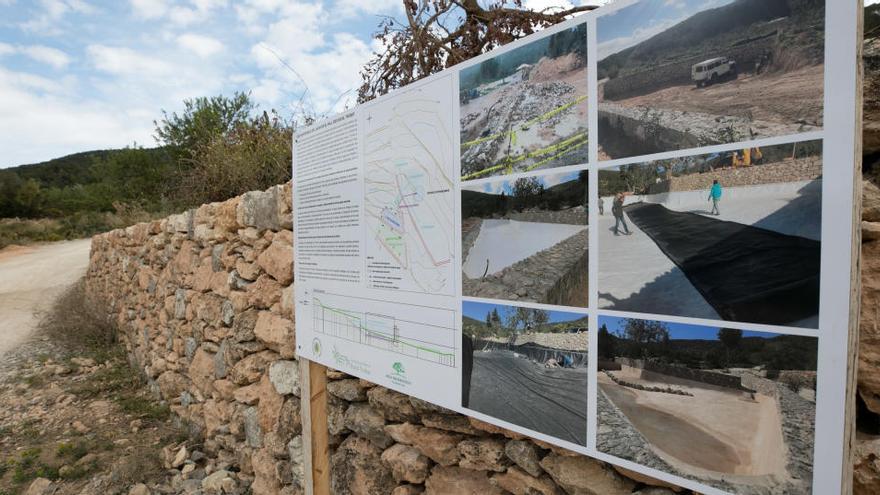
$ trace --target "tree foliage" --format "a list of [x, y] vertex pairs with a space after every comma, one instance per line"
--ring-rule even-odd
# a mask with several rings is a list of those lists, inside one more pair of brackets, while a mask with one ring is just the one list
[[[359, 90], [359, 101], [363, 102], [447, 68], [544, 28], [558, 23], [577, 13], [592, 10], [594, 6], [580, 6], [568, 8], [547, 8], [537, 11], [522, 9], [522, 0], [493, 0], [482, 2], [475, 0], [403, 0], [404, 20], [387, 17], [383, 19], [375, 36], [386, 47], [368, 62], [362, 72], [363, 83]], [[486, 70], [493, 71], [490, 63]], [[564, 48], [561, 41], [558, 49]]]
[[228, 135], [240, 126], [248, 123], [255, 106], [247, 93], [235, 92], [232, 97], [219, 96], [188, 99], [184, 101], [184, 109], [181, 113], [162, 111], [163, 118], [155, 122], [155, 139], [179, 157], [191, 158], [197, 150], [218, 138]]

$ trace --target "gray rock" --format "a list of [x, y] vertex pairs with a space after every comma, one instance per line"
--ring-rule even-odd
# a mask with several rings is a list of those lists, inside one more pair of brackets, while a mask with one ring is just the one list
[[361, 436], [367, 439], [379, 448], [384, 449], [394, 443], [390, 436], [385, 432], [385, 421], [383, 415], [368, 404], [364, 403], [355, 403], [350, 405], [344, 414], [343, 420], [345, 427]]
[[175, 299], [174, 314], [174, 318], [179, 319], [184, 319], [186, 314], [186, 301], [185, 299], [186, 293], [185, 289], [180, 288], [175, 291]]
[[294, 361], [279, 360], [272, 363], [269, 368], [269, 378], [275, 389], [278, 393], [284, 395], [289, 394], [300, 396], [299, 374], [298, 363]]
[[247, 227], [253, 227], [259, 230], [269, 229], [274, 230], [279, 230], [281, 226], [279, 220], [279, 216], [277, 206], [277, 200], [278, 188], [273, 188], [266, 191], [254, 191], [246, 193], [241, 196], [241, 200], [236, 212], [237, 220], [239, 224]]
[[527, 473], [535, 477], [538, 477], [544, 472], [540, 465], [540, 450], [536, 445], [529, 441], [521, 440], [511, 440], [506, 443], [504, 450], [507, 457]]
[[244, 418], [244, 425], [246, 441], [249, 447], [258, 448], [262, 447], [262, 431], [259, 423], [258, 412], [257, 408], [252, 406], [245, 409], [243, 414]]

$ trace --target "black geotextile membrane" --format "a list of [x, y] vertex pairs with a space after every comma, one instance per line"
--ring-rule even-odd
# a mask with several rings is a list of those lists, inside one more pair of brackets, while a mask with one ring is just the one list
[[820, 242], [809, 239], [782, 234], [772, 231], [692, 213], [672, 211], [659, 204], [638, 203], [624, 207], [627, 214], [684, 273], [706, 300], [723, 319], [766, 324], [786, 324], [818, 315], [819, 302]]

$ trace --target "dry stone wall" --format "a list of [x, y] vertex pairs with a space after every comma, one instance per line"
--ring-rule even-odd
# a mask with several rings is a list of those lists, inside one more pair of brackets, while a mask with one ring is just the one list
[[777, 163], [740, 168], [728, 168], [676, 177], [652, 185], [649, 189], [649, 194], [702, 190], [708, 190], [711, 186], [713, 180], [718, 180], [725, 187], [739, 187], [781, 183], [789, 183], [813, 180], [822, 176], [822, 157], [808, 157], [801, 159], [784, 161]]
[[[290, 184], [208, 205], [158, 221], [140, 224], [94, 237], [86, 283], [88, 292], [102, 299], [117, 323], [119, 338], [156, 395], [169, 404], [176, 417], [202, 438], [203, 449], [219, 470], [228, 470], [255, 494], [301, 494], [303, 474], [299, 376], [294, 337], [291, 211]], [[333, 485], [335, 494], [612, 494], [668, 494], [682, 491], [659, 482], [455, 413], [332, 370], [328, 372]], [[868, 409], [880, 413], [880, 387], [876, 371], [878, 363], [878, 280], [880, 197], [875, 186], [865, 191], [863, 290], [859, 392]], [[872, 493], [880, 478], [875, 460], [880, 457], [880, 441], [862, 441], [856, 450], [856, 493]], [[600, 426], [600, 440], [617, 442], [620, 448], [639, 449], [639, 434], [621, 418], [620, 429]], [[634, 455], [643, 463], [664, 469], [652, 452], [641, 450]], [[608, 404], [600, 393], [600, 410]]]

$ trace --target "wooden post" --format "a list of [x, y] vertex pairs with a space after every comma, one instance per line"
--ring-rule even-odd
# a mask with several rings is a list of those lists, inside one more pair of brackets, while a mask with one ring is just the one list
[[862, 171], [862, 158], [863, 144], [862, 140], [864, 88], [863, 36], [864, 32], [864, 0], [857, 0], [857, 11], [856, 28], [852, 34], [857, 40], [857, 60], [854, 160], [854, 207], [853, 230], [851, 279], [849, 328], [848, 333], [848, 341], [846, 403], [846, 421], [844, 427], [844, 461], [841, 494], [852, 495], [854, 461], [853, 457], [856, 438], [856, 403], [857, 385], [861, 298], [861, 219], [863, 186]]
[[326, 375], [327, 367], [300, 357], [301, 407], [301, 413], [303, 434], [304, 486], [306, 495], [330, 495], [330, 474], [326, 386], [327, 380]]

